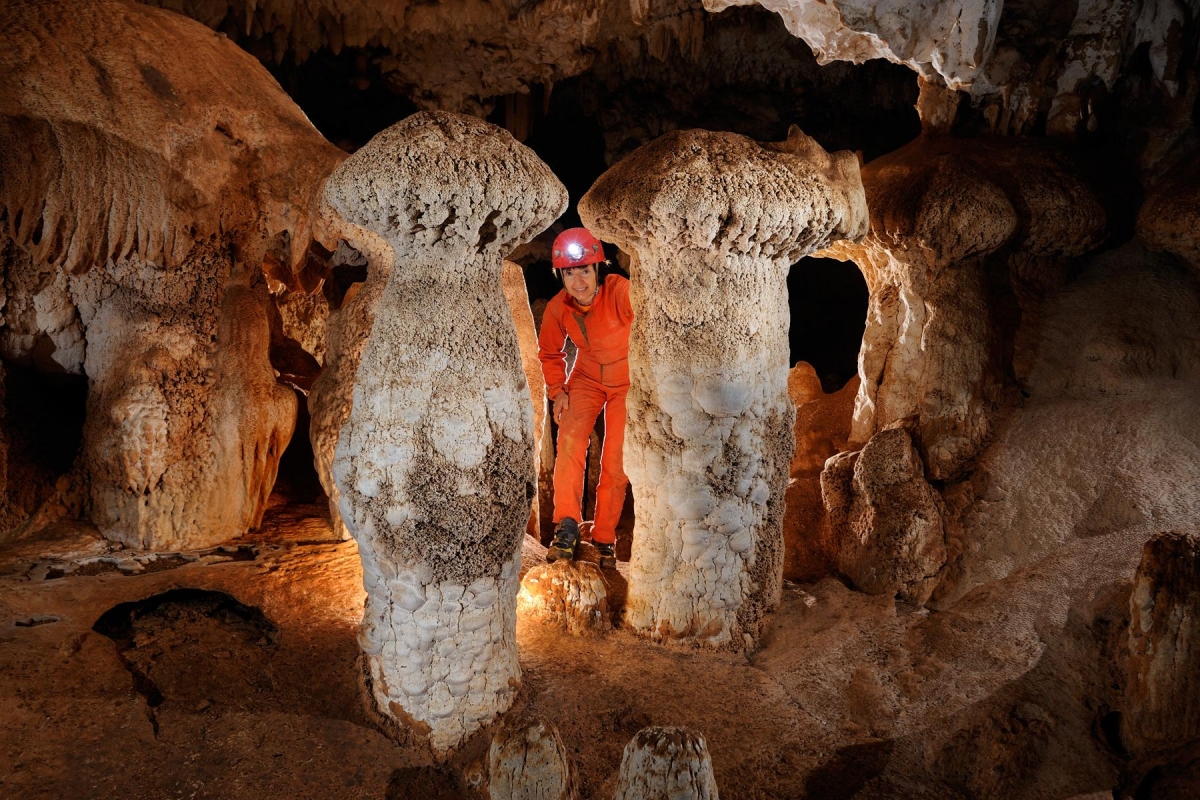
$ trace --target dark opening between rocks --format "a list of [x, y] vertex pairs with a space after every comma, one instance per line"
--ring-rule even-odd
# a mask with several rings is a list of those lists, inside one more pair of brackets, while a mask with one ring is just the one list
[[166, 702], [176, 703], [181, 710], [198, 713], [218, 704], [242, 707], [273, 704], [274, 686], [268, 664], [278, 644], [279, 630], [259, 609], [243, 604], [225, 592], [189, 588], [175, 589], [141, 600], [122, 603], [102, 614], [91, 629], [113, 640], [123, 664], [131, 674], [135, 691], [145, 699], [147, 715], [157, 737], [158, 721], [156, 710]]
[[822, 388], [827, 394], [841, 389], [857, 372], [858, 356], [865, 327], [869, 296], [866, 283], [858, 267], [853, 263], [821, 258], [805, 258], [793, 265], [787, 279], [791, 317], [789, 337], [792, 364], [802, 360], [812, 365], [821, 381]]

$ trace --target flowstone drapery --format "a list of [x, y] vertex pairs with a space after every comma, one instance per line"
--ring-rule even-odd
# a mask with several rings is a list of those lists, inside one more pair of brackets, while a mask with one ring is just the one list
[[446, 113], [419, 113], [387, 129], [349, 159], [328, 180], [325, 197], [345, 219], [380, 234], [396, 254], [357, 373], [352, 409], [338, 441], [332, 472], [341, 493], [340, 514], [359, 544], [367, 596], [360, 642], [365, 654], [365, 675], [375, 707], [403, 733], [425, 740], [436, 754], [444, 755], [510, 705], [520, 676], [515, 639], [515, 607], [521, 542], [533, 493], [532, 409], [513, 322], [501, 290], [502, 254], [542, 230], [566, 208], [567, 192], [544, 164], [503, 130], [470, 117]]
[[794, 409], [787, 395], [789, 316], [785, 280], [790, 265], [807, 253], [836, 239], [863, 235], [868, 217], [856, 157], [849, 153], [828, 154], [795, 127], [785, 144], [761, 144], [735, 134], [692, 131], [671, 133], [643, 147], [605, 173], [579, 203], [581, 218], [593, 232], [633, 255], [631, 297], [635, 315], [630, 342], [631, 382], [625, 461], [638, 508], [626, 620], [635, 628], [659, 639], [684, 639], [715, 647], [743, 648], [756, 637], [763, 614], [777, 605], [781, 582], [783, 500], [793, 448]]
[[308, 240], [310, 198], [343, 155], [323, 138], [255, 58], [193, 20], [139, 4], [102, 0], [86, 3], [48, 1], [5, 5], [0, 69], [10, 84], [0, 97], [0, 234], [29, 255], [8, 279], [31, 292], [5, 311], [4, 357], [32, 361], [36, 369], [87, 374], [90, 383], [78, 474], [86, 483], [91, 518], [106, 538], [147, 551], [207, 547], [243, 534], [258, 525], [296, 419], [294, 392], [277, 384], [269, 357], [268, 294], [261, 272], [269, 241], [286, 237], [301, 255]]

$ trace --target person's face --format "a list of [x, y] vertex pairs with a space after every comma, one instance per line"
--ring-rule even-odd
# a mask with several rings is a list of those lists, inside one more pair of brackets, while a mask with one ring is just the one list
[[561, 270], [562, 277], [564, 286], [570, 296], [578, 302], [585, 305], [590, 303], [596, 293], [597, 285], [597, 268], [595, 264], [590, 264]]

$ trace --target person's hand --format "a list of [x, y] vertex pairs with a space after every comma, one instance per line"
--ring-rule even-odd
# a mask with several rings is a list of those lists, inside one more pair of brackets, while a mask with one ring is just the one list
[[553, 400], [553, 418], [556, 424], [561, 424], [561, 416], [568, 410], [569, 404], [569, 395], [564, 391]]

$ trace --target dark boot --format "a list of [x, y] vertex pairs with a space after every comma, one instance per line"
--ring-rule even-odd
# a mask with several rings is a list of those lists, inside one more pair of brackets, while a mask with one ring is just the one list
[[592, 542], [597, 551], [599, 556], [599, 566], [603, 569], [616, 569], [617, 560], [615, 554], [615, 545], [612, 543], [604, 543]]
[[546, 555], [546, 562], [553, 562], [561, 559], [572, 560], [575, 554], [575, 550], [580, 540], [578, 529], [578, 523], [573, 519], [568, 517], [561, 520], [557, 525], [553, 539]]

